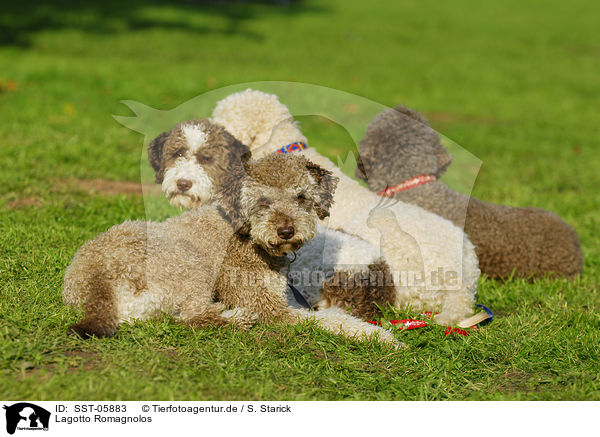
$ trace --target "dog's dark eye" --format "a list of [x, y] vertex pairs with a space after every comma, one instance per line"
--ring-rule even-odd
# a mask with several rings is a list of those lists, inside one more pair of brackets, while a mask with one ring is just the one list
[[175, 157], [179, 158], [184, 157], [184, 151], [182, 150], [177, 150], [174, 154]]
[[303, 204], [306, 200], [306, 196], [303, 194], [298, 194], [297, 197], [297, 202], [301, 204]]
[[264, 197], [263, 197], [258, 200], [258, 205], [261, 207], [269, 207], [271, 204], [270, 200]]
[[206, 164], [212, 162], [213, 158], [211, 156], [205, 155], [199, 155], [198, 154], [197, 159], [200, 164]]

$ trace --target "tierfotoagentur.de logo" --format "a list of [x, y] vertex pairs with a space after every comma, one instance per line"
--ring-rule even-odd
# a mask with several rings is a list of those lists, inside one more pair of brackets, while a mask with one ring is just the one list
[[22, 402], [7, 406], [2, 406], [5, 410], [6, 424], [6, 430], [10, 435], [14, 434], [16, 430], [23, 431], [41, 430], [48, 431], [50, 418], [51, 413], [45, 409], [34, 404]]

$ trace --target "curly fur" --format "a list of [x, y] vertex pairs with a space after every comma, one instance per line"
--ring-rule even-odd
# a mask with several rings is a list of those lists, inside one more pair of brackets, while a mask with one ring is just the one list
[[239, 165], [240, 157], [249, 154], [249, 149], [227, 132], [221, 127], [205, 119], [203, 120], [190, 120], [177, 124], [171, 131], [162, 133], [152, 141], [148, 148], [148, 159], [155, 172], [157, 183], [161, 184], [163, 191], [169, 200], [171, 204], [189, 209], [211, 202], [216, 192], [222, 193], [229, 187], [223, 183], [224, 175], [233, 171], [235, 166]]
[[[323, 329], [362, 340], [375, 338], [398, 347], [398, 343], [388, 331], [368, 325], [335, 308], [314, 313], [287, 305], [287, 274], [289, 267], [285, 252], [299, 247], [314, 237], [318, 213], [312, 198], [322, 194], [322, 190], [335, 188], [335, 179], [326, 174], [329, 185], [325, 186], [310, 175], [314, 164], [302, 157], [279, 156], [256, 162], [238, 161], [238, 165], [232, 165], [216, 187], [229, 186], [234, 180], [239, 190], [228, 194], [245, 198], [234, 202], [218, 190], [216, 194], [217, 205], [195, 209], [161, 223], [130, 221], [115, 226], [83, 246], [76, 254], [65, 274], [63, 302], [84, 311], [85, 317], [70, 329], [85, 338], [95, 335], [101, 337], [112, 336], [122, 321], [151, 318], [161, 313], [171, 314], [190, 326], [199, 327], [232, 323], [246, 329], [256, 321], [293, 323], [313, 317]], [[294, 227], [294, 234], [282, 237], [278, 230], [282, 225]], [[297, 190], [304, 192], [305, 198], [299, 200]], [[263, 232], [253, 233], [255, 227], [263, 228]], [[269, 203], [266, 209], [262, 200], [266, 198]], [[231, 226], [241, 222], [239, 229]], [[286, 184], [291, 178], [295, 185]], [[232, 271], [240, 274], [232, 278]]]
[[[315, 199], [324, 197], [324, 191], [334, 190], [337, 180], [327, 171], [319, 168], [302, 156], [280, 155], [271, 155], [256, 161], [249, 161], [244, 164], [245, 174], [228, 174], [232, 182], [242, 180], [240, 208], [229, 208], [225, 203], [222, 208], [227, 217], [234, 217], [236, 222], [241, 221], [242, 225], [229, 240], [228, 248], [215, 289], [215, 297], [229, 307], [242, 307], [258, 315], [260, 321], [294, 323], [313, 314], [318, 324], [327, 330], [364, 339], [375, 336], [384, 342], [399, 346], [398, 342], [387, 331], [380, 329], [373, 330], [372, 326], [335, 309], [310, 313], [304, 309], [290, 306], [287, 298], [289, 262], [285, 256], [287, 252], [295, 251], [315, 236], [318, 217], [329, 214], [328, 209], [318, 208]], [[293, 236], [280, 237], [277, 230], [283, 226], [295, 229]], [[316, 168], [322, 177], [315, 179], [312, 175]]]
[[326, 280], [323, 286], [322, 299], [318, 305], [319, 309], [334, 307], [347, 308], [353, 315], [368, 319], [374, 318], [380, 315], [380, 308], [395, 301], [395, 289], [392, 274], [385, 260], [381, 259], [369, 266], [368, 272], [351, 274], [344, 272], [339, 273]]
[[[419, 206], [448, 219], [463, 228], [475, 246], [481, 271], [491, 278], [507, 278], [512, 275], [527, 278], [551, 274], [571, 278], [581, 273], [583, 266], [583, 258], [578, 237], [575, 231], [554, 213], [536, 208], [516, 208], [488, 203], [454, 191], [440, 181], [434, 181], [395, 194], [394, 198]], [[441, 143], [438, 135], [418, 112], [402, 106], [382, 112], [372, 120], [360, 145], [360, 165], [356, 175], [366, 180], [371, 190], [376, 192], [422, 174], [440, 176], [448, 167], [453, 159]]]
[[[229, 217], [235, 229], [243, 229], [257, 238], [270, 231], [273, 220], [277, 220], [282, 217], [264, 217], [260, 225], [250, 226], [245, 223], [241, 214], [244, 199], [248, 197], [242, 188], [242, 178], [237, 176], [235, 166], [241, 164], [247, 173], [254, 173], [248, 149], [223, 130], [219, 131], [207, 121], [193, 120], [179, 123], [169, 132], [163, 133], [152, 141], [148, 149], [148, 158], [155, 171], [157, 183], [161, 183], [166, 196], [173, 205], [189, 208], [213, 201], [228, 205]], [[324, 282], [334, 276], [352, 276], [358, 274], [369, 275], [370, 266], [382, 260], [378, 250], [357, 237], [338, 231], [330, 230], [318, 223], [317, 228], [317, 238], [305, 240], [297, 255], [297, 261], [292, 265], [290, 274], [302, 280], [297, 285], [306, 296], [312, 306], [321, 301]], [[279, 159], [274, 155], [267, 155], [263, 164], [261, 178], [273, 185], [284, 183], [290, 187], [315, 186], [312, 190], [290, 190], [297, 196], [302, 194], [304, 206], [314, 208], [319, 218], [324, 220], [330, 209], [337, 180], [331, 173], [306, 160], [304, 168], [297, 167], [293, 172], [282, 175], [273, 171]], [[360, 284], [355, 287], [346, 286], [342, 289], [350, 295], [359, 293], [364, 300], [374, 299], [379, 303], [383, 290], [375, 290], [380, 286], [376, 285], [366, 288]], [[194, 183], [191, 189], [179, 190], [176, 184], [169, 182], [177, 178]], [[352, 313], [361, 318], [371, 317], [372, 311], [361, 313], [356, 307]], [[220, 132], [227, 137], [225, 141], [210, 136]], [[185, 129], [197, 128], [189, 138], [185, 135]], [[272, 189], [266, 189], [262, 186], [264, 201]], [[199, 185], [206, 187], [202, 193], [195, 190]], [[197, 184], [200, 175], [205, 179], [204, 184]], [[288, 251], [293, 251], [300, 245], [295, 243]], [[263, 213], [268, 213], [268, 208], [261, 208]], [[185, 160], [183, 165], [179, 164], [178, 159]], [[311, 184], [305, 182], [306, 177], [310, 178]], [[246, 191], [254, 185], [249, 183]]]
[[229, 224], [214, 207], [207, 207], [189, 212], [161, 223], [138, 221], [130, 221], [114, 226], [80, 248], [66, 270], [63, 289], [63, 303], [84, 311], [84, 319], [72, 326], [71, 330], [85, 338], [94, 335], [100, 337], [112, 336], [120, 323], [137, 319], [143, 320], [154, 317], [161, 313], [171, 314], [190, 326], [220, 325], [233, 322], [244, 328], [254, 323], [250, 314], [245, 313], [229, 319], [219, 314], [225, 310], [225, 306], [213, 300], [213, 288], [219, 272], [219, 260], [225, 257], [228, 237], [232, 232]]
[[[442, 311], [437, 317], [438, 322], [446, 324], [457, 322], [471, 314], [479, 275], [477, 260], [473, 246], [460, 229], [449, 221], [416, 206], [401, 202], [389, 206], [403, 235], [408, 234], [417, 245], [422, 256], [426, 281], [422, 284], [397, 284], [394, 305], [403, 308], [409, 304], [412, 308]], [[251, 148], [253, 156], [261, 157], [272, 153], [282, 146], [297, 141], [307, 142], [285, 105], [281, 104], [276, 96], [253, 90], [246, 91], [228, 96], [218, 103], [213, 113], [213, 120]], [[311, 148], [302, 152], [312, 162], [332, 172], [340, 181], [334, 197], [335, 202], [330, 210], [329, 226], [362, 238], [374, 246], [379, 247], [382, 229], [366, 226], [372, 211], [378, 206], [380, 198], [344, 174], [329, 160]], [[389, 242], [385, 258], [394, 273], [401, 272], [408, 252], [412, 248]], [[440, 269], [457, 274], [456, 286], [450, 287], [448, 283], [436, 284], [429, 277]]]

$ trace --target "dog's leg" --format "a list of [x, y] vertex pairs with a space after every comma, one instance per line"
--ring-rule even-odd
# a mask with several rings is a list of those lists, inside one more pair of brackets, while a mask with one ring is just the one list
[[[239, 247], [231, 246], [229, 256], [224, 260], [221, 272], [215, 283], [214, 296], [228, 308], [233, 308], [237, 311], [243, 310], [240, 314], [243, 319], [248, 317], [252, 319], [256, 318], [262, 322], [269, 323], [283, 321], [288, 321], [290, 317], [286, 298], [287, 280], [281, 273], [268, 270], [269, 266], [263, 264], [263, 260], [259, 259], [257, 264], [244, 265], [239, 259], [248, 256], [244, 254], [238, 255]], [[231, 271], [239, 272], [230, 277]], [[258, 270], [260, 275], [255, 274]]]
[[113, 336], [118, 325], [113, 292], [110, 285], [110, 281], [100, 272], [94, 272], [86, 282], [87, 294], [86, 303], [84, 307], [85, 313], [84, 319], [77, 323], [70, 326], [69, 332], [76, 334], [85, 339], [95, 336], [100, 338]]
[[257, 313], [243, 307], [239, 307], [227, 310], [220, 314], [222, 317], [227, 319], [233, 324], [237, 327], [241, 329], [248, 329], [252, 327], [257, 322], [259, 317]]
[[258, 315], [245, 308], [237, 308], [227, 311], [225, 305], [220, 302], [211, 302], [211, 303], [200, 305], [193, 303], [186, 305], [180, 316], [180, 320], [187, 325], [192, 327], [201, 328], [211, 326], [226, 326], [232, 324], [241, 329], [248, 329], [254, 325], [258, 319]]
[[203, 307], [203, 308], [196, 310], [185, 310], [180, 318], [182, 322], [191, 327], [200, 328], [211, 326], [219, 327], [228, 325], [230, 323], [229, 319], [221, 316], [221, 312], [225, 311], [225, 306], [221, 303], [213, 303]]
[[303, 309], [290, 308], [290, 315], [295, 319], [296, 323], [304, 320], [313, 318], [321, 328], [336, 334], [361, 341], [370, 340], [376, 340], [386, 344], [392, 345], [395, 349], [406, 346], [394, 338], [390, 332], [378, 326], [367, 323], [348, 314], [343, 309], [332, 307], [327, 309], [313, 312]]
[[440, 313], [434, 317], [437, 323], [445, 326], [449, 326], [457, 323], [473, 314], [472, 307], [474, 303], [474, 298], [461, 290], [452, 291], [448, 290], [449, 291], [441, 291], [438, 293], [447, 293], [444, 299], [442, 309]]
[[[215, 294], [221, 302], [231, 308], [243, 307], [258, 315], [260, 321], [266, 323], [281, 322], [279, 323], [295, 324], [305, 319], [314, 318], [321, 327], [331, 332], [360, 340], [375, 339], [398, 348], [402, 345], [387, 331], [380, 327], [369, 324], [347, 314], [339, 308], [330, 308], [322, 311], [310, 312], [304, 309], [293, 308], [288, 306], [286, 298], [287, 282], [286, 276], [279, 272], [268, 271], [264, 266], [257, 263], [258, 268], [252, 264], [244, 271], [260, 271], [261, 281], [251, 283], [238, 277], [235, 282], [221, 273], [215, 285]], [[224, 261], [222, 271], [228, 271], [235, 268], [234, 258], [240, 264], [239, 259], [248, 255], [232, 256], [235, 251], [230, 250], [229, 257]]]

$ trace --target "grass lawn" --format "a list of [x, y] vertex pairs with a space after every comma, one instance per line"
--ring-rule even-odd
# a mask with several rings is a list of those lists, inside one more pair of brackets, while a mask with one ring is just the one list
[[[0, 399], [231, 400], [600, 400], [600, 245], [598, 235], [600, 220], [600, 35], [597, 24], [599, 5], [593, 0], [476, 1], [390, 0], [367, 3], [356, 0], [277, 2], [120, 1], [26, 0], [2, 4], [0, 14]], [[395, 353], [378, 344], [353, 342], [322, 332], [310, 324], [292, 327], [259, 325], [248, 332], [225, 329], [188, 330], [169, 318], [123, 326], [114, 339], [83, 341], [66, 334], [66, 329], [79, 315], [61, 303], [63, 273], [78, 247], [101, 231], [127, 219], [146, 217], [146, 204], [138, 189], [144, 137], [116, 122], [112, 115], [133, 116], [119, 101], [129, 99], [166, 111], [210, 91], [239, 83], [266, 80], [303, 82], [342, 90], [390, 106], [401, 102], [424, 112], [436, 129], [483, 161], [473, 194], [485, 200], [517, 206], [537, 206], [557, 212], [578, 231], [586, 259], [584, 275], [574, 282], [548, 280], [495, 282], [481, 278], [478, 299], [496, 311], [496, 321], [469, 337], [445, 337], [441, 326], [396, 333], [410, 348]], [[320, 116], [299, 116], [310, 143], [336, 160], [354, 148], [352, 136], [360, 135]]]

